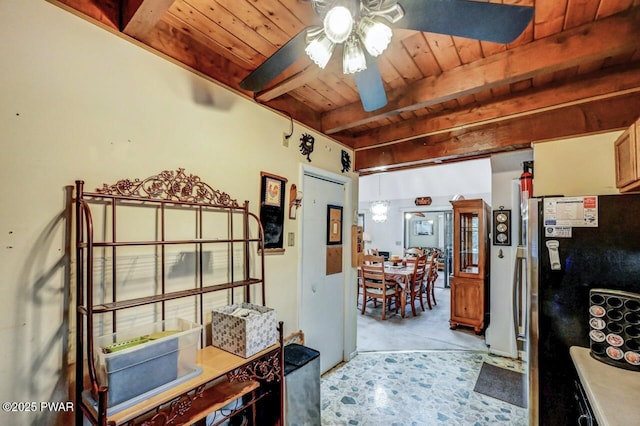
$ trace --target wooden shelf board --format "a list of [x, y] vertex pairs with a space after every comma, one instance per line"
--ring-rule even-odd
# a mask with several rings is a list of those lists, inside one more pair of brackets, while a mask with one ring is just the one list
[[246, 381], [248, 382], [222, 383], [207, 389], [203, 392], [203, 396], [195, 401], [187, 414], [176, 419], [176, 424], [192, 424], [205, 417], [209, 414], [224, 407], [228, 404], [256, 389], [261, 385], [256, 381]]
[[[224, 376], [229, 372], [241, 367], [250, 362], [263, 356], [272, 351], [277, 349], [280, 345], [276, 344], [248, 358], [243, 358], [212, 346], [208, 346], [198, 351], [197, 356], [197, 363], [203, 370], [201, 374], [166, 391], [153, 396], [142, 402], [123, 410], [108, 417], [108, 422], [112, 422], [117, 425], [122, 424], [130, 420], [143, 415], [153, 408], [166, 404], [175, 399], [190, 391]], [[247, 390], [245, 393], [252, 391], [243, 387], [239, 391]], [[211, 408], [208, 412], [215, 411], [217, 408]], [[223, 382], [215, 386], [222, 386]], [[94, 411], [93, 407], [89, 407], [90, 410]], [[231, 398], [234, 400], [237, 396]], [[215, 393], [211, 394], [215, 397]]]

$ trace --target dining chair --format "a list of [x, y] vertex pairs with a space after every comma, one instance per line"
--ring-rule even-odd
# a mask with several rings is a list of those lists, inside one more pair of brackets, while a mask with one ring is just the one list
[[425, 291], [427, 299], [427, 302], [429, 309], [432, 309], [432, 305], [437, 305], [437, 302], [435, 298], [435, 283], [438, 277], [437, 269], [438, 267], [438, 256], [434, 254], [431, 257], [428, 263], [429, 265], [426, 275], [426, 286]]
[[410, 302], [413, 315], [416, 316], [415, 301], [419, 300], [422, 311], [425, 311], [425, 309], [422, 295], [425, 288], [427, 269], [427, 255], [422, 255], [417, 257], [408, 257], [406, 260], [407, 265], [414, 265], [414, 270], [405, 291], [407, 298]]
[[384, 268], [384, 259], [382, 256], [364, 255], [363, 262], [360, 266], [360, 273], [361, 279], [363, 300], [361, 310], [361, 314], [365, 314], [366, 305], [368, 301], [373, 300], [375, 308], [377, 305], [377, 301], [380, 300], [382, 304], [382, 320], [386, 319], [386, 312], [388, 308], [390, 309], [393, 299], [395, 306], [396, 313], [398, 311], [400, 292], [400, 287], [396, 281], [388, 278], [385, 273]]
[[405, 249], [404, 252], [405, 257], [417, 257], [425, 255], [424, 250], [417, 248], [408, 248], [410, 249]]
[[435, 257], [435, 267], [434, 271], [435, 275], [435, 279], [437, 279], [438, 275], [438, 271], [440, 267], [440, 263], [442, 251], [439, 248], [435, 248], [432, 254], [432, 257]]
[[390, 252], [388, 251], [381, 251], [377, 249], [368, 249], [368, 252], [365, 254], [369, 254], [375, 256], [382, 256], [386, 262], [388, 260], [390, 256]]
[[383, 257], [385, 262], [386, 261], [389, 260], [390, 254], [390, 253], [391, 252], [387, 251], [378, 250], [377, 255]]

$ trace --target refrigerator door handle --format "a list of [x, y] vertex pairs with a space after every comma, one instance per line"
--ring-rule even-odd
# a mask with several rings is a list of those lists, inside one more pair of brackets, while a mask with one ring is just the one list
[[526, 251], [526, 247], [518, 245], [516, 253], [516, 261], [514, 270], [513, 289], [512, 298], [513, 296], [513, 313], [514, 331], [516, 340], [524, 340], [526, 337], [526, 318], [523, 314], [527, 305], [525, 298], [527, 296], [525, 292], [526, 284], [526, 260], [527, 256]]

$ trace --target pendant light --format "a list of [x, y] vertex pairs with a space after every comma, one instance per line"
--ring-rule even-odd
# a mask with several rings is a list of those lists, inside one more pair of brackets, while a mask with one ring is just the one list
[[[390, 204], [389, 200], [377, 200], [370, 203], [370, 211], [374, 222], [382, 223], [387, 221], [388, 216], [388, 212]], [[381, 198], [381, 178], [378, 174], [379, 197]]]

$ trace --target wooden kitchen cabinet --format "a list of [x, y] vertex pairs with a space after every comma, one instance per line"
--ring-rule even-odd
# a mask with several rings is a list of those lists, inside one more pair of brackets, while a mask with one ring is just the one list
[[640, 120], [638, 120], [627, 129], [616, 141], [614, 145], [615, 149], [616, 183], [616, 187], [622, 192], [640, 190]]
[[481, 199], [452, 201], [454, 221], [453, 272], [451, 279], [451, 305], [450, 328], [455, 329], [459, 326], [473, 327], [476, 333], [481, 334], [488, 322], [488, 297], [489, 259], [487, 251], [489, 247], [489, 225], [488, 221], [490, 216], [489, 206]]

